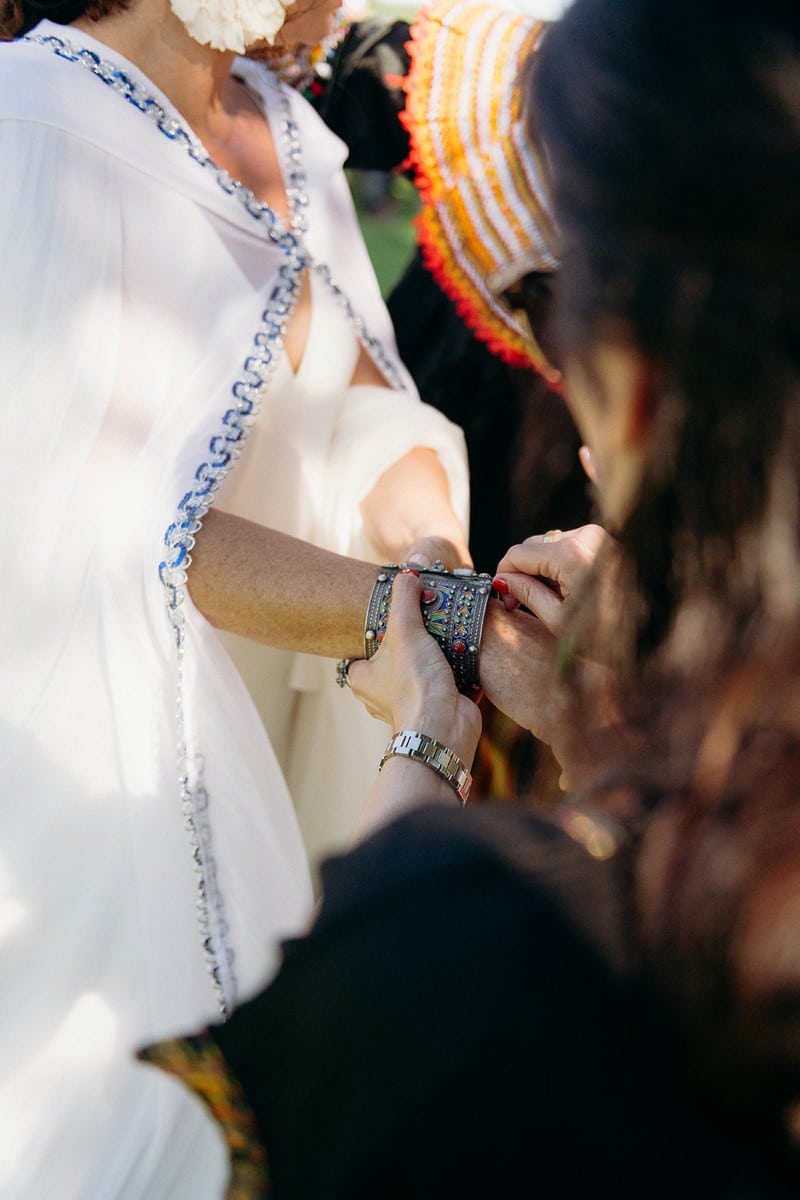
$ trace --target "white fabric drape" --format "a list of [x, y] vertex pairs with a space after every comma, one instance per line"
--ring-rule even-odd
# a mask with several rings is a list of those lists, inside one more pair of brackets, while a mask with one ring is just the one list
[[[364, 534], [358, 507], [382, 474], [415, 446], [434, 449], [447, 473], [452, 503], [465, 529], [468, 522], [468, 480], [463, 432], [436, 410], [420, 402], [412, 381], [396, 356], [394, 361], [406, 386], [403, 392], [378, 387], [348, 386], [357, 357], [357, 344], [341, 313], [319, 281], [312, 277], [314, 312], [305, 353], [296, 378], [282, 361], [269, 401], [249, 439], [240, 465], [223, 484], [218, 505], [336, 552], [378, 562], [381, 556]], [[390, 730], [369, 717], [348, 691], [337, 688], [333, 661], [258, 646], [230, 634], [221, 637], [253, 696], [286, 776], [310, 859], [315, 867], [323, 856], [346, 845], [370, 789]], [[341, 168], [347, 149], [324, 128], [311, 108], [294, 97], [293, 113], [305, 144], [325, 149], [309, 161], [309, 229], [306, 242], [318, 261], [327, 262], [368, 321], [371, 331], [397, 356], [392, 326], [361, 236], [357, 236], [353, 203]], [[240, 61], [236, 72], [268, 111], [274, 80], [251, 62]]]
[[[214, 998], [197, 933], [195, 878], [178, 799], [175, 740], [176, 654], [158, 574], [164, 535], [229, 402], [230, 389], [247, 355], [281, 257], [251, 217], [142, 115], [78, 64], [63, 61], [42, 47], [20, 43], [0, 46], [0, 358], [5, 450], [2, 467], [4, 519], [0, 526], [0, 759], [3, 777], [0, 836], [0, 1194], [9, 1200], [203, 1200], [221, 1195], [227, 1168], [223, 1148], [203, 1109], [178, 1083], [133, 1060], [137, 1045], [198, 1026], [215, 1016]], [[255, 991], [274, 969], [278, 940], [302, 928], [312, 896], [302, 843], [280, 769], [246, 689], [215, 632], [186, 599], [186, 691], [191, 740], [203, 757], [216, 862], [241, 997]], [[338, 229], [340, 144], [294, 101], [309, 147], [311, 214], [324, 217], [314, 235], [343, 279], [359, 244], [355, 228]], [[76, 30], [41, 26], [112, 59], [112, 53]], [[158, 93], [124, 60], [125, 72]]]
[[[461, 434], [436, 411], [419, 403], [415, 393], [370, 386], [348, 387], [358, 351], [344, 316], [316, 278], [312, 280], [313, 314], [304, 358], [295, 377], [284, 360], [273, 383], [273, 399], [252, 432], [238, 468], [222, 483], [219, 506], [335, 551], [378, 562], [380, 558], [363, 531], [358, 508], [382, 473], [403, 455], [419, 444], [435, 450], [447, 471], [455, 501], [465, 518], [466, 494]], [[309, 856], [315, 868], [325, 854], [340, 849], [351, 840], [354, 824], [368, 794], [390, 731], [336, 684], [333, 661], [274, 649], [231, 635], [221, 637], [246, 682], [264, 722], [287, 779]]]

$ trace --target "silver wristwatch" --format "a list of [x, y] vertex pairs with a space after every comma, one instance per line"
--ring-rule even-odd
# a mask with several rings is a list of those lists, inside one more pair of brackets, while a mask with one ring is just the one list
[[389, 742], [379, 765], [379, 771], [392, 756], [404, 756], [420, 762], [432, 769], [453, 788], [463, 805], [469, 797], [472, 783], [472, 776], [468, 768], [456, 754], [442, 743], [423, 733], [405, 728], [394, 735]]

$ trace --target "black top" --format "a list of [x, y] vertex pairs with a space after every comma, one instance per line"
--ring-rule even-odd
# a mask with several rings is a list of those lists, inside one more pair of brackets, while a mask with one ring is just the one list
[[626, 936], [625, 850], [600, 862], [553, 824], [521, 809], [458, 810], [435, 807], [406, 816], [323, 868], [324, 902], [311, 933], [286, 945], [284, 963], [274, 983], [213, 1033], [256, 1115], [267, 1150], [276, 1200], [435, 1200], [501, 1197], [572, 1198], [585, 1196], [766, 1199], [785, 1195], [743, 1148], [728, 1142], [680, 1080], [678, 1043], [652, 1003]]

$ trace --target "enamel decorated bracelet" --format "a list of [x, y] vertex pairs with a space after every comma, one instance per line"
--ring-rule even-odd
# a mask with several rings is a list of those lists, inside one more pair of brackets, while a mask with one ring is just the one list
[[[480, 687], [479, 670], [480, 642], [487, 605], [491, 594], [491, 577], [486, 573], [477, 574], [466, 568], [448, 572], [435, 563], [433, 568], [419, 572], [422, 585], [421, 608], [427, 630], [439, 644], [453, 671], [457, 686], [462, 693], [468, 694]], [[368, 604], [365, 623], [365, 656], [369, 658], [376, 653], [384, 636], [391, 605], [392, 584], [395, 576], [402, 568], [394, 564], [381, 567]]]

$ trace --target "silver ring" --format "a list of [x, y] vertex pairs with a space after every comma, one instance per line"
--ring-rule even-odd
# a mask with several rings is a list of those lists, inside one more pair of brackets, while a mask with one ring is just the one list
[[336, 683], [340, 688], [351, 687], [348, 672], [352, 659], [343, 659], [336, 663]]

